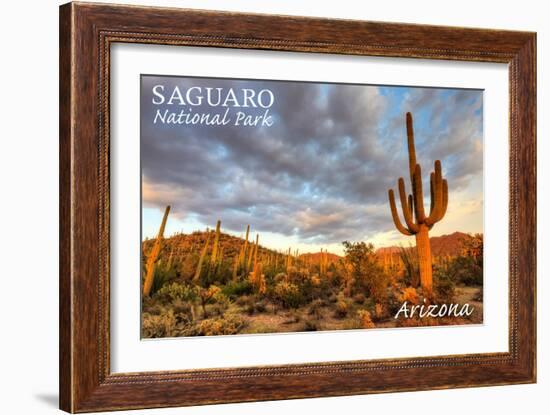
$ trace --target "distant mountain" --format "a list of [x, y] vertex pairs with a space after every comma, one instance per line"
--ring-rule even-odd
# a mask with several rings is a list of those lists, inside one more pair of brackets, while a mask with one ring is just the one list
[[[214, 230], [207, 231], [199, 231], [188, 234], [175, 234], [163, 240], [163, 248], [160, 255], [160, 259], [167, 259], [172, 256], [180, 258], [192, 253], [198, 255], [205, 245], [208, 235], [209, 237], [208, 252], [210, 252], [215, 235]], [[463, 232], [453, 232], [455, 233], [430, 238], [432, 256], [460, 255], [464, 240], [473, 237]], [[244, 243], [244, 238], [234, 236], [220, 232], [219, 246], [225, 260], [231, 260], [238, 255]], [[278, 252], [263, 246], [260, 233], [258, 254], [263, 257], [272, 256], [279, 253], [279, 258], [285, 256], [287, 252]], [[325, 253], [316, 252], [299, 254], [299, 258], [310, 263], [317, 263]], [[377, 255], [398, 255], [401, 248], [398, 246], [380, 247], [375, 251]], [[155, 239], [147, 239], [141, 244], [144, 254], [150, 252]], [[329, 263], [336, 262], [343, 257], [336, 254], [327, 252]], [[256, 234], [252, 232], [249, 238], [249, 246], [255, 243]], [[414, 238], [410, 238], [410, 247], [415, 247]], [[404, 245], [407, 250], [409, 245]]]
[[[455, 256], [460, 255], [463, 245], [463, 241], [473, 237], [463, 232], [455, 232], [451, 234], [433, 237], [430, 238], [431, 252], [433, 256], [444, 256], [448, 255]], [[376, 253], [380, 255], [395, 254], [399, 253], [400, 247], [398, 246], [391, 246], [389, 247], [383, 247], [376, 250]], [[411, 238], [411, 247], [415, 246], [414, 238]], [[408, 245], [403, 247], [408, 248]]]
[[[398, 254], [401, 248], [397, 246], [392, 246], [388, 247], [382, 247], [375, 250], [377, 251], [375, 251], [377, 255], [381, 255]], [[403, 247], [408, 247], [408, 245]], [[413, 244], [414, 246], [414, 242], [413, 240]]]
[[[325, 255], [325, 253], [317, 252], [315, 253], [306, 253], [299, 255], [299, 258], [304, 260], [310, 263], [316, 263], [321, 261], [322, 255]], [[328, 263], [336, 262], [343, 257], [333, 253], [327, 252], [326, 254], [328, 258]]]

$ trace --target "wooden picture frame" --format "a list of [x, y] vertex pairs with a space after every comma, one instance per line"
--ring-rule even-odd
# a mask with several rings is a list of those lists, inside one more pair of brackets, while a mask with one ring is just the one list
[[[70, 3], [60, 7], [60, 408], [69, 412], [83, 412], [344, 395], [527, 383], [536, 381], [536, 314], [535, 310], [536, 244], [536, 34], [525, 32], [309, 18], [98, 4]], [[339, 54], [505, 63], [509, 65], [510, 145], [509, 234], [509, 352], [429, 357], [299, 364], [276, 366], [135, 373], [110, 373], [109, 301], [110, 236], [109, 201], [109, 90], [110, 46], [116, 42]]]

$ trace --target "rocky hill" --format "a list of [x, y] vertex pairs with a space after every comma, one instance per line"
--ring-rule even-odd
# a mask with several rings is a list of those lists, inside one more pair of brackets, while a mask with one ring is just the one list
[[[167, 260], [170, 256], [179, 257], [187, 255], [191, 253], [199, 253], [205, 245], [208, 237], [210, 247], [214, 238], [215, 232], [212, 230], [208, 232], [204, 231], [199, 231], [188, 234], [176, 234], [163, 240], [163, 247], [160, 257]], [[469, 235], [461, 232], [455, 232], [451, 234], [433, 237], [430, 237], [432, 253], [433, 256], [456, 256], [460, 254], [463, 245], [463, 241], [473, 237]], [[219, 246], [224, 258], [228, 261], [238, 255], [244, 242], [243, 238], [230, 235], [222, 232], [220, 235]], [[316, 252], [300, 254], [299, 257], [307, 262], [314, 263], [318, 263], [323, 255], [327, 255], [329, 263], [337, 261], [342, 257], [333, 253]], [[389, 246], [376, 249], [377, 255], [398, 255], [401, 248], [398, 246]], [[282, 256], [287, 252], [278, 252], [262, 245], [261, 235], [260, 236], [258, 253], [263, 256], [278, 254]], [[143, 242], [142, 246], [144, 254], [150, 252], [154, 239], [148, 239]], [[256, 234], [251, 234], [249, 238], [249, 244], [251, 245], [255, 242]], [[414, 247], [414, 238], [411, 238], [411, 246]]]

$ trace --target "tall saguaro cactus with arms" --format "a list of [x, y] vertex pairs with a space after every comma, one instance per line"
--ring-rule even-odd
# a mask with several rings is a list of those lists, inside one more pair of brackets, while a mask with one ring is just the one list
[[415, 235], [419, 264], [420, 280], [424, 293], [429, 297], [432, 292], [432, 262], [429, 236], [429, 232], [435, 224], [443, 218], [446, 212], [448, 203], [448, 187], [447, 180], [443, 179], [440, 160], [436, 160], [434, 164], [434, 171], [430, 175], [430, 185], [431, 203], [429, 215], [425, 214], [421, 171], [421, 167], [416, 161], [416, 157], [413, 126], [413, 121], [411, 113], [406, 113], [407, 140], [409, 157], [409, 170], [412, 193], [407, 196], [404, 180], [401, 176], [398, 180], [398, 187], [405, 225], [401, 221], [398, 214], [393, 189], [389, 190], [389, 201], [393, 220], [396, 227], [402, 234], [410, 236]]

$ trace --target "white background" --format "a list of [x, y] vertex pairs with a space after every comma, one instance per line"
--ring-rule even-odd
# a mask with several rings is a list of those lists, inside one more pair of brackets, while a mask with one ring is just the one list
[[[145, 371], [295, 363], [495, 352], [508, 352], [508, 249], [507, 210], [497, 215], [489, 213], [508, 205], [508, 73], [506, 65], [367, 57], [348, 57], [282, 52], [219, 50], [221, 49], [119, 44], [111, 50], [111, 201], [111, 369], [115, 372], [140, 372]], [[199, 337], [201, 338], [140, 340], [140, 279], [135, 277], [140, 274], [140, 207], [141, 197], [139, 177], [140, 171], [139, 120], [140, 110], [139, 80], [141, 74], [183, 74], [191, 76], [220, 76], [232, 78], [281, 79], [398, 85], [465, 87], [483, 89], [484, 129], [483, 133], [485, 182], [492, 184], [484, 190], [484, 325], [395, 329], [334, 331], [330, 332]]]
[[[57, 330], [58, 184], [57, 104], [58, 78], [57, 55], [58, 40], [57, 25], [57, 1], [28, 1], [5, 3], [2, 10], [2, 80], [0, 174], [2, 187], [0, 209], [2, 237], [0, 241], [2, 289], [0, 300], [1, 332], [0, 355], [1, 411], [7, 414], [30, 413], [34, 414], [55, 413], [57, 405]], [[133, 3], [258, 12], [483, 27], [538, 31], [538, 115], [539, 157], [538, 169], [539, 197], [538, 289], [539, 343], [539, 384], [499, 387], [285, 401], [132, 412], [167, 414], [236, 414], [323, 413], [394, 413], [421, 414], [443, 412], [448, 414], [479, 413], [547, 413], [550, 363], [547, 328], [549, 319], [549, 301], [542, 301], [550, 284], [545, 277], [549, 264], [544, 255], [549, 250], [547, 213], [550, 206], [543, 188], [550, 178], [547, 156], [550, 152], [548, 119], [541, 116], [548, 113], [547, 104], [550, 96], [542, 69], [548, 65], [550, 49], [547, 40], [550, 30], [547, 24], [548, 15], [543, 2], [525, 0], [521, 2], [485, 2], [464, 0], [447, 4], [439, 1], [394, 1], [362, 3], [351, 0], [332, 2], [284, 0], [243, 1], [133, 1]]]

